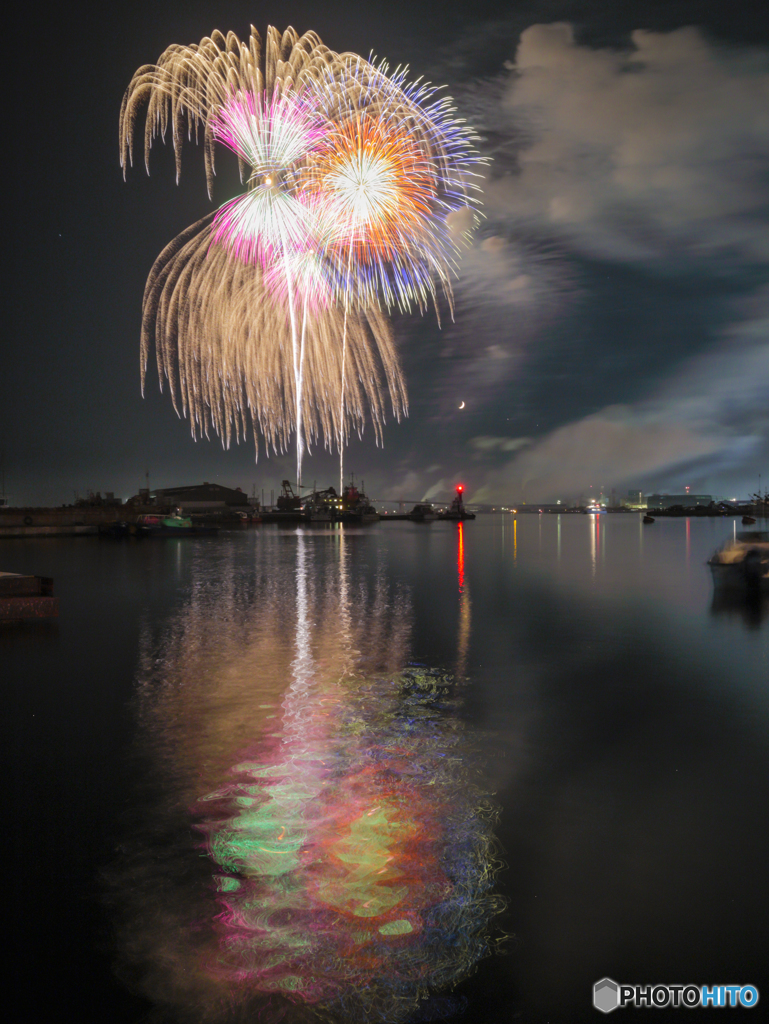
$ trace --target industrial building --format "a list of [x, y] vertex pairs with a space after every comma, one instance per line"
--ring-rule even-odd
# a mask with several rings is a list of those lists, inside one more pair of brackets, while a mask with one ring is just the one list
[[685, 508], [689, 508], [697, 506], [707, 506], [713, 503], [713, 499], [712, 495], [695, 494], [652, 494], [647, 496], [646, 503], [648, 508], [668, 508], [674, 506], [680, 506]]
[[[155, 489], [148, 494], [149, 503], [165, 506], [176, 506], [188, 511], [201, 510], [212, 510], [247, 506], [251, 503], [247, 495], [239, 488], [232, 489], [222, 485], [205, 482], [203, 484], [159, 489]], [[146, 491], [140, 495], [143, 499]]]

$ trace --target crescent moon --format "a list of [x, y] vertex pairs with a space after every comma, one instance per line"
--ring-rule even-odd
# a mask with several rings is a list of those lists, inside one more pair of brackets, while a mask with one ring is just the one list
[[463, 409], [465, 408], [465, 404], [464, 400], [463, 400], [459, 407], [459, 409]]

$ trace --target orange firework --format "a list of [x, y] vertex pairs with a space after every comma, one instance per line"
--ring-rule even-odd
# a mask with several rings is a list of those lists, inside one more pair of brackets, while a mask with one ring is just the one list
[[307, 189], [309, 199], [321, 205], [329, 239], [329, 253], [346, 260], [351, 255], [358, 271], [388, 263], [399, 263], [407, 250], [413, 250], [415, 239], [425, 237], [437, 190], [436, 171], [416, 138], [395, 121], [359, 112], [355, 117], [335, 126], [324, 138], [315, 159]]

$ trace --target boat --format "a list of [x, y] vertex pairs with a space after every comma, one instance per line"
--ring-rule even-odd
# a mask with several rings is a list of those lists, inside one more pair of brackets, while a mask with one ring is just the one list
[[186, 517], [178, 513], [162, 517], [161, 526], [165, 529], [183, 529], [185, 530], [193, 528], [191, 517]]
[[98, 533], [100, 537], [119, 538], [124, 537], [129, 535], [131, 531], [129, 522], [124, 521], [114, 521], [116, 522], [98, 524]]
[[651, 516], [647, 514], [645, 514], [642, 519], [643, 524], [651, 524], [655, 522], [655, 519]]
[[154, 514], [140, 514], [135, 520], [133, 532], [138, 536], [147, 536], [155, 533], [159, 533], [162, 527], [162, 516]]
[[714, 553], [708, 561], [715, 585], [720, 588], [759, 591], [769, 591], [769, 531], [746, 531], [737, 534]]
[[258, 509], [252, 509], [248, 512], [240, 510], [235, 512], [236, 517], [240, 520], [243, 525], [247, 525], [262, 522], [262, 518]]
[[431, 503], [416, 503], [408, 515], [408, 519], [419, 522], [424, 522], [436, 520], [438, 516]]
[[191, 518], [175, 513], [170, 515], [143, 514], [138, 516], [135, 525], [135, 532], [137, 536], [188, 536], [213, 535], [218, 534], [219, 528], [215, 526], [194, 525]]
[[346, 510], [340, 513], [339, 517], [342, 522], [364, 524], [378, 522], [380, 518], [379, 514], [373, 506], [367, 503], [363, 503], [352, 509]]
[[742, 525], [755, 525], [757, 520], [753, 517], [746, 514], [742, 516]]
[[340, 520], [345, 523], [354, 523], [361, 524], [377, 522], [380, 516], [362, 489], [358, 489], [353, 482], [344, 488], [341, 503], [341, 508], [337, 515]]
[[53, 580], [48, 577], [0, 572], [0, 621], [12, 622], [22, 620], [58, 617], [58, 599], [53, 594]]
[[304, 517], [307, 521], [314, 522], [329, 522], [333, 521], [335, 513], [331, 507], [318, 503], [304, 505]]
[[464, 506], [463, 499], [464, 486], [460, 484], [456, 488], [456, 494], [449, 508], [438, 514], [438, 518], [442, 520], [456, 521], [473, 520], [476, 518], [475, 514], [467, 511]]

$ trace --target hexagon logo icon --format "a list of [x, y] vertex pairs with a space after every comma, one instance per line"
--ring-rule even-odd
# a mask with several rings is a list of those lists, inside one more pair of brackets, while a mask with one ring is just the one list
[[609, 1013], [618, 1007], [619, 1003], [619, 985], [610, 978], [604, 978], [594, 984], [593, 1003], [596, 1009], [604, 1013]]

